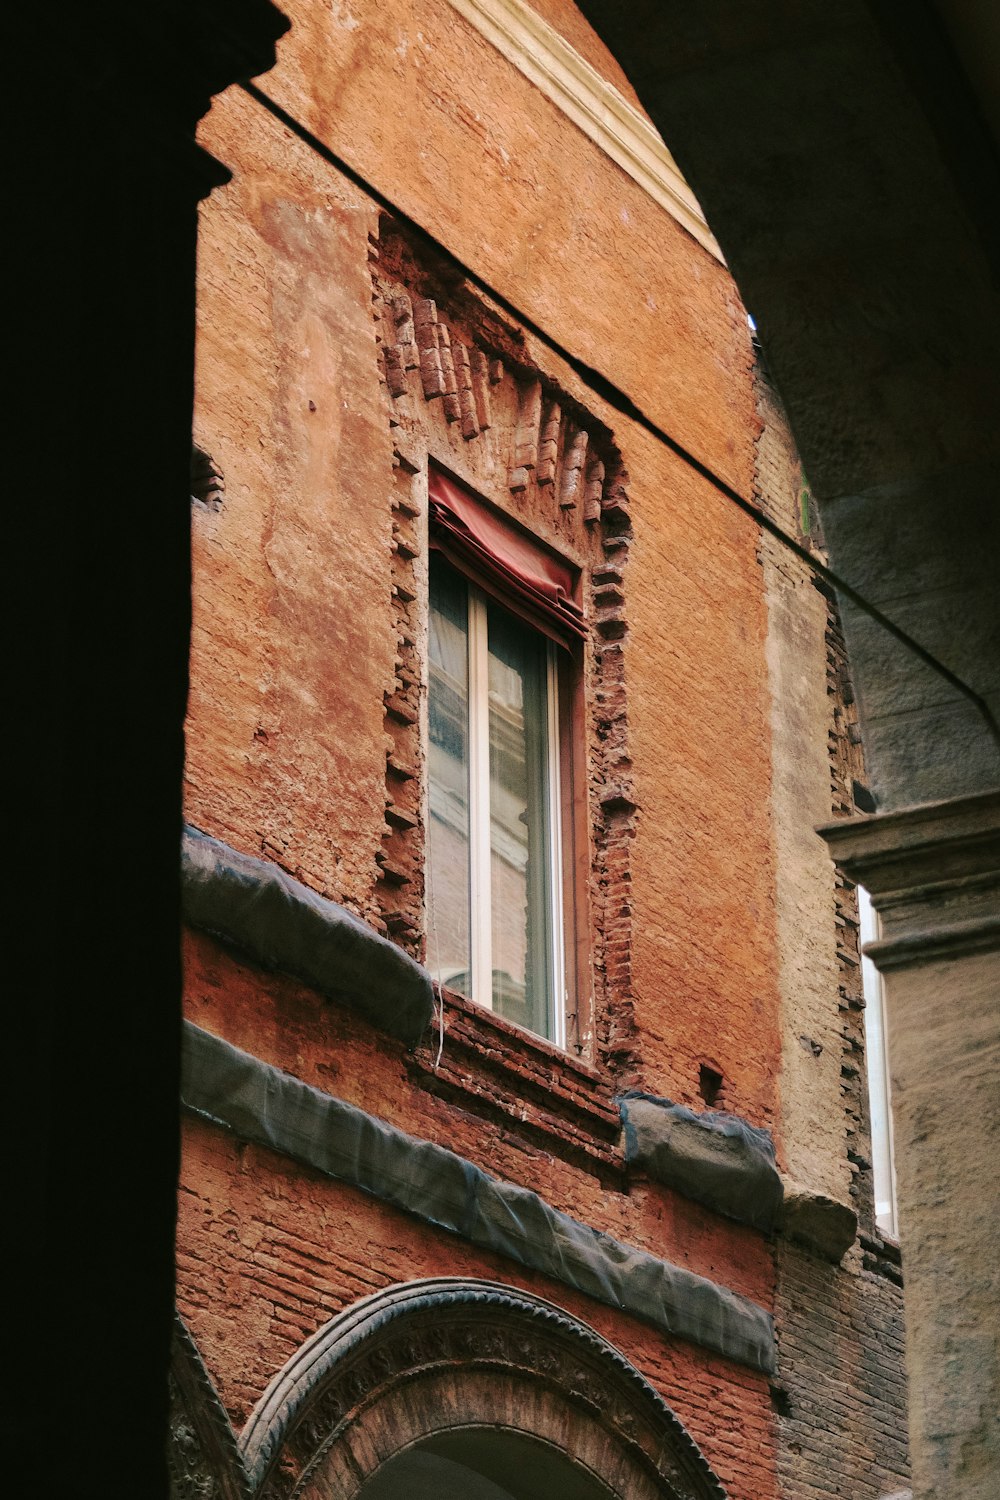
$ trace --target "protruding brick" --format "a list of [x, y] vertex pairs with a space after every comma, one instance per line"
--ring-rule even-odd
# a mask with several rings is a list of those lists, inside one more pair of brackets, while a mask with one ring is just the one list
[[551, 401], [546, 405], [538, 449], [537, 470], [536, 478], [540, 485], [549, 485], [554, 482], [556, 471], [561, 420], [561, 410], [557, 402]]
[[473, 392], [477, 421], [480, 429], [486, 432], [492, 425], [492, 414], [487, 357], [481, 349], [473, 346], [469, 352]]
[[577, 430], [566, 447], [562, 466], [559, 502], [562, 509], [566, 510], [574, 508], [578, 502], [581, 485], [582, 472], [586, 459], [588, 443], [588, 434], [582, 430]]

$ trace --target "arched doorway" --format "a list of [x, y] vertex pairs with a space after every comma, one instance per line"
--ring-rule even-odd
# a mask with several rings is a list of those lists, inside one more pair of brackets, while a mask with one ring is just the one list
[[560, 1450], [510, 1429], [470, 1427], [453, 1429], [422, 1440], [382, 1465], [363, 1485], [358, 1500], [392, 1500], [403, 1494], [410, 1500], [484, 1500], [552, 1500], [606, 1500], [614, 1493], [588, 1470]]

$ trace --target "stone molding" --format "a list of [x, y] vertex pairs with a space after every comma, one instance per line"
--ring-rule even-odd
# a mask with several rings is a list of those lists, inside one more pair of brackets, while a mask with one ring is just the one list
[[167, 1454], [170, 1500], [248, 1500], [249, 1493], [243, 1464], [228, 1417], [194, 1342], [182, 1319], [175, 1313], [168, 1380], [170, 1401]]
[[222, 937], [264, 967], [289, 974], [328, 996], [353, 1007], [379, 1028], [413, 1044], [430, 1023], [433, 1011], [433, 991], [429, 973], [418, 963], [347, 910], [305, 886], [274, 863], [243, 854], [193, 828], [184, 829], [181, 857], [183, 915], [192, 925]]
[[723, 255], [694, 196], [653, 124], [593, 68], [567, 41], [522, 0], [451, 0], [452, 5], [571, 121], [723, 265]]
[[487, 1281], [439, 1278], [391, 1286], [346, 1309], [305, 1342], [276, 1376], [249, 1417], [239, 1446], [253, 1493], [263, 1500], [284, 1500], [321, 1493], [354, 1494], [380, 1463], [414, 1442], [452, 1427], [512, 1427], [562, 1449], [571, 1458], [603, 1464], [611, 1493], [690, 1500], [723, 1500], [723, 1489], [679, 1420], [637, 1370], [595, 1331], [551, 1303], [511, 1287]]
[[629, 1094], [619, 1100], [625, 1135], [627, 1164], [639, 1166], [655, 1180], [727, 1216], [767, 1232], [772, 1231], [781, 1211], [783, 1189], [769, 1132], [751, 1126], [737, 1116], [721, 1112], [697, 1113], [670, 1100], [642, 1094]]
[[857, 1238], [858, 1216], [853, 1208], [826, 1195], [786, 1182], [783, 1200], [778, 1217], [777, 1230], [786, 1238], [793, 1240], [829, 1262], [838, 1265]]
[[184, 1023], [182, 1102], [187, 1111], [370, 1194], [435, 1226], [524, 1265], [614, 1308], [646, 1320], [669, 1335], [692, 1342], [753, 1369], [769, 1372], [774, 1368], [774, 1328], [771, 1314], [748, 1298], [573, 1219], [529, 1189], [494, 1178], [469, 1161], [440, 1145], [419, 1139], [244, 1052], [189, 1022]]
[[866, 954], [883, 970], [1000, 949], [1000, 791], [829, 824], [818, 830], [833, 857], [850, 878], [868, 889], [882, 922], [883, 938], [866, 946]]

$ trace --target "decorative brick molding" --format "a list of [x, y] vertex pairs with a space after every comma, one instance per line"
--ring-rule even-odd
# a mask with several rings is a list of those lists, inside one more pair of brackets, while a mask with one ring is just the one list
[[396, 643], [393, 684], [385, 696], [386, 771], [385, 824], [381, 848], [376, 857], [379, 867], [377, 906], [387, 935], [417, 959], [424, 955], [424, 891], [422, 850], [423, 807], [421, 770], [421, 685], [422, 657], [417, 643], [420, 630], [418, 596], [420, 585], [413, 565], [422, 548], [418, 530], [420, 509], [412, 497], [410, 479], [414, 470], [397, 454], [392, 506], [391, 607]]
[[324, 1495], [355, 1496], [380, 1465], [421, 1440], [454, 1430], [496, 1430], [533, 1437], [591, 1471], [611, 1495], [637, 1500], [724, 1500], [723, 1490], [691, 1438], [663, 1400], [613, 1347], [577, 1319], [536, 1297], [498, 1283], [444, 1278], [392, 1286], [358, 1303], [320, 1329], [275, 1377], [247, 1422], [239, 1444], [254, 1493], [265, 1500]]
[[556, 375], [536, 367], [521, 334], [385, 221], [370, 243], [376, 347], [393, 449], [392, 615], [397, 644], [394, 682], [385, 697], [386, 816], [376, 893], [379, 914], [389, 936], [419, 958], [425, 952], [423, 698], [426, 676], [427, 473], [429, 462], [439, 463], [575, 564], [583, 576], [583, 608], [591, 631], [582, 651], [581, 738], [585, 758], [587, 870], [583, 925], [589, 938], [585, 974], [579, 974], [567, 1023], [568, 1046], [627, 1086], [636, 1070], [638, 1044], [633, 1009], [631, 957], [631, 849], [637, 813], [628, 736], [626, 677], [628, 655], [627, 566], [632, 533], [628, 472], [606, 428], [560, 385]]
[[605, 1075], [546, 1040], [527, 1033], [504, 1018], [450, 992], [443, 997], [445, 1044], [438, 1059], [438, 1036], [432, 1030], [410, 1056], [409, 1074], [430, 1092], [488, 1120], [510, 1126], [542, 1148], [593, 1173], [619, 1191], [626, 1185], [620, 1114]]
[[192, 1337], [177, 1314], [171, 1358], [168, 1458], [170, 1500], [284, 1500], [317, 1493], [352, 1496], [377, 1466], [421, 1438], [503, 1424], [508, 1443], [519, 1435], [544, 1441], [574, 1463], [587, 1462], [615, 1495], [664, 1500], [723, 1500], [723, 1491], [698, 1448], [666, 1403], [625, 1358], [586, 1324], [530, 1293], [490, 1281], [438, 1278], [391, 1286], [349, 1307], [304, 1343], [273, 1379], [237, 1439]]

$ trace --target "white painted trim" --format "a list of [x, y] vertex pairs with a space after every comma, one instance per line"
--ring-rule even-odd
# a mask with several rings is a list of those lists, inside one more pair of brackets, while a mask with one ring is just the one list
[[549, 888], [551, 995], [552, 1012], [550, 1022], [551, 1039], [556, 1045], [566, 1048], [566, 1014], [568, 1001], [565, 974], [562, 804], [560, 769], [559, 678], [555, 643], [550, 640], [546, 642], [546, 741], [548, 824], [547, 872]]
[[468, 592], [469, 714], [470, 793], [469, 802], [470, 852], [470, 885], [471, 999], [487, 1008], [493, 1009], [490, 786], [489, 741], [489, 673], [487, 612], [485, 600], [478, 590], [470, 586]]
[[881, 938], [881, 922], [866, 888], [858, 884], [856, 891], [858, 898], [862, 975], [865, 1010], [866, 1065], [870, 1098], [870, 1127], [877, 1223], [879, 1228], [898, 1239], [898, 1223], [893, 1120], [888, 1051], [888, 1021], [883, 977], [864, 951], [867, 944]]
[[654, 126], [523, 0], [451, 0], [451, 4], [493, 45], [602, 150], [723, 265], [723, 256], [694, 196]]

